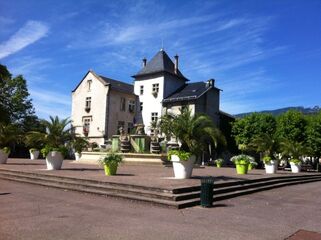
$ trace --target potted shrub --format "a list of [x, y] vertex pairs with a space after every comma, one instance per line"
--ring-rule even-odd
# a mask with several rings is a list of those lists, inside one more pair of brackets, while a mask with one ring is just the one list
[[223, 163], [224, 163], [224, 160], [220, 158], [215, 160], [214, 159], [214, 163], [215, 163], [217, 168], [221, 168]]
[[42, 154], [46, 159], [47, 170], [60, 170], [64, 159], [67, 155], [68, 154], [68, 150], [67, 148], [63, 146], [57, 147], [51, 147], [47, 145], [45, 147], [41, 149], [41, 152]]
[[28, 132], [24, 139], [24, 142], [26, 146], [30, 147], [29, 152], [31, 161], [32, 160], [38, 159], [40, 151], [39, 151], [43, 146], [42, 138], [40, 138], [37, 136], [34, 137], [33, 134], [35, 132]]
[[75, 154], [75, 159], [76, 161], [80, 159], [81, 157], [81, 152], [90, 145], [89, 144], [89, 143], [87, 139], [85, 138], [76, 136], [76, 138], [75, 136], [72, 142], [72, 147], [74, 148]]
[[195, 156], [192, 156], [190, 152], [187, 152], [183, 150], [170, 150], [168, 153], [168, 160], [170, 160], [171, 161], [173, 165], [173, 169], [175, 178], [180, 179], [186, 179], [191, 177], [195, 160]]
[[175, 178], [180, 179], [190, 178], [191, 176], [196, 157], [201, 155], [202, 152], [208, 149], [208, 144], [211, 143], [216, 147], [219, 142], [225, 144], [225, 139], [220, 132], [215, 126], [211, 118], [205, 115], [192, 115], [190, 110], [186, 108], [182, 108], [180, 114], [176, 115], [172, 114], [173, 115], [166, 114], [161, 118], [160, 127], [161, 132], [168, 138], [174, 137], [178, 140], [179, 150], [172, 150], [168, 152], [168, 158], [172, 161]]
[[122, 155], [120, 155], [115, 153], [111, 153], [105, 156], [105, 157], [100, 159], [99, 162], [104, 168], [105, 174], [107, 176], [116, 175], [118, 166], [120, 162], [121, 162], [123, 158]]
[[267, 174], [275, 174], [277, 170], [278, 165], [278, 161], [276, 160], [271, 160], [273, 159], [269, 156], [264, 156], [262, 160], [263, 160], [265, 166], [265, 170]]
[[265, 165], [265, 169], [267, 174], [272, 174], [276, 173], [278, 162], [277, 160], [273, 160], [271, 156], [276, 153], [279, 148], [279, 140], [276, 136], [275, 134], [274, 134], [263, 133], [253, 138], [255, 139], [250, 143], [250, 147], [264, 155], [263, 159], [262, 159]]
[[40, 151], [36, 148], [30, 148], [29, 151], [30, 155], [30, 159], [33, 160], [34, 160], [38, 159]]
[[7, 162], [8, 157], [11, 151], [9, 147], [9, 145], [13, 143], [17, 140], [18, 136], [18, 132], [17, 128], [13, 125], [12, 124], [8, 124], [0, 123], [0, 164], [6, 164]]
[[7, 162], [8, 157], [10, 153], [10, 148], [8, 147], [4, 147], [0, 149], [0, 164], [6, 164]]
[[231, 159], [231, 160], [236, 166], [236, 170], [237, 174], [247, 174], [248, 170], [248, 165], [249, 167], [250, 162], [254, 161], [254, 158], [248, 155], [242, 154], [241, 155], [233, 156]]
[[289, 161], [290, 163], [292, 173], [297, 173], [301, 172], [301, 160], [297, 159], [292, 159]]
[[44, 148], [41, 149], [41, 152], [46, 159], [47, 169], [50, 170], [57, 170], [61, 169], [62, 164], [63, 160], [68, 154], [68, 149], [64, 146], [71, 140], [72, 136], [69, 126], [71, 122], [68, 118], [64, 119], [59, 119], [59, 117], [54, 117], [50, 116], [50, 121], [44, 120], [42, 122], [45, 127], [45, 132], [29, 132], [29, 138], [33, 141], [40, 141], [44, 143]]
[[248, 171], [249, 171], [256, 168], [258, 164], [257, 163], [256, 161], [250, 161], [249, 165], [248, 166]]
[[281, 144], [281, 149], [283, 150], [282, 155], [289, 156], [290, 156], [290, 161], [291, 170], [293, 173], [297, 173], [301, 171], [301, 162], [300, 157], [307, 152], [307, 150], [301, 142], [283, 141]]

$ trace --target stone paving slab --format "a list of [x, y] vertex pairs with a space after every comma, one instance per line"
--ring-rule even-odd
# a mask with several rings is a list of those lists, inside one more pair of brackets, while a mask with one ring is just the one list
[[288, 171], [280, 171], [276, 174], [265, 174], [265, 171], [261, 169], [255, 169], [251, 171], [246, 175], [237, 175], [235, 169], [236, 168], [218, 168], [210, 166], [194, 168], [193, 173], [193, 177], [190, 179], [173, 179], [173, 169], [170, 167], [145, 165], [120, 165], [116, 176], [105, 176], [101, 166], [92, 164], [80, 164], [75, 161], [69, 160], [64, 160], [62, 169], [58, 171], [50, 171], [46, 170], [46, 165], [44, 160], [16, 159], [8, 159], [7, 164], [0, 165], [0, 169], [5, 169], [30, 172], [69, 177], [94, 180], [106, 182], [120, 183], [150, 187], [170, 189], [193, 186], [199, 186], [201, 178], [208, 176], [214, 177], [216, 183], [247, 180], [284, 176], [288, 176], [309, 175], [309, 172], [303, 172], [299, 174], [294, 174]]

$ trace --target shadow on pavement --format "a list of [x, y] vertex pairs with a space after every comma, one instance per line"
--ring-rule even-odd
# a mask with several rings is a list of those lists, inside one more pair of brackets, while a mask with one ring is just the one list
[[6, 193], [0, 193], [0, 197], [2, 195], [8, 195], [12, 193], [4, 192]]
[[47, 164], [44, 162], [42, 163], [8, 163], [5, 165], [43, 165]]

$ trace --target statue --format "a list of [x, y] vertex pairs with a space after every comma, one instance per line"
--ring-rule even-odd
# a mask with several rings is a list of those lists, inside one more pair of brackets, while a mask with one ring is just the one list
[[140, 135], [144, 135], [145, 133], [144, 128], [144, 124], [140, 123], [141, 124], [136, 124], [134, 125], [136, 129], [135, 134]]
[[119, 139], [121, 140], [119, 141], [128, 141], [128, 136], [125, 131], [123, 127], [120, 127], [119, 129], [120, 135]]

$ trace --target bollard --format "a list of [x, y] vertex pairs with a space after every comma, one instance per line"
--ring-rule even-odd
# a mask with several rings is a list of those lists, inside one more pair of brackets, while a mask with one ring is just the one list
[[213, 201], [213, 194], [214, 182], [214, 178], [212, 177], [201, 178], [201, 189], [200, 198], [201, 206], [204, 207], [212, 207]]

